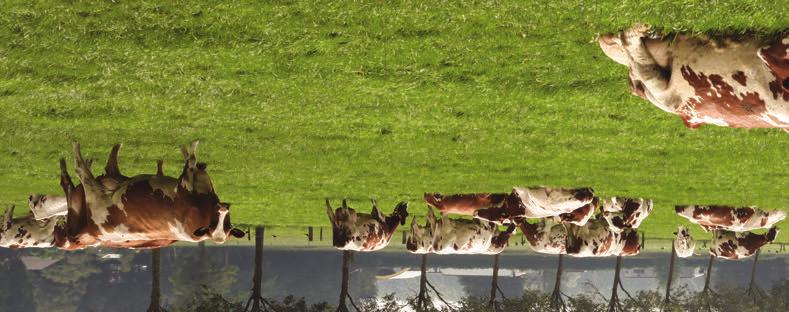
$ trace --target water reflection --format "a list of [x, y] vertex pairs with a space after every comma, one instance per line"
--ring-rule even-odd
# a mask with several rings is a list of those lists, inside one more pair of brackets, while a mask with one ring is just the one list
[[663, 301], [668, 280], [671, 302], [682, 303], [706, 292], [714, 304], [734, 294], [743, 299], [748, 289], [763, 303], [774, 302], [773, 288], [780, 287], [787, 292], [789, 273], [786, 254], [764, 254], [746, 261], [710, 261], [714, 258], [696, 257], [680, 260], [661, 253], [645, 253], [631, 258], [571, 258], [520, 252], [506, 252], [500, 255], [414, 255], [398, 252], [360, 253], [319, 248], [301, 249], [275, 247], [265, 248], [261, 239], [260, 249], [253, 246], [172, 246], [156, 252], [107, 249], [90, 249], [73, 252], [54, 250], [0, 250], [3, 274], [2, 306], [14, 311], [141, 311], [150, 305], [164, 307], [169, 311], [194, 311], [204, 308], [267, 306], [277, 308], [300, 305], [299, 300], [286, 297], [304, 298], [304, 310], [313, 305], [324, 307], [321, 311], [333, 311], [345, 297], [348, 309], [384, 302], [387, 295], [400, 305], [422, 302], [437, 307], [449, 305], [462, 309], [478, 305], [484, 311], [492, 301], [506, 311], [518, 304], [544, 305], [549, 312], [550, 298], [561, 298], [568, 307], [586, 299], [591, 304], [606, 306], [612, 295], [617, 276], [621, 284], [617, 294], [624, 306], [659, 304]]

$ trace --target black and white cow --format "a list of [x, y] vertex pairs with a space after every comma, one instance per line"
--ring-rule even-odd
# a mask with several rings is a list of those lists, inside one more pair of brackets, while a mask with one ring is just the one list
[[327, 214], [332, 224], [333, 230], [333, 246], [338, 249], [356, 251], [374, 251], [382, 249], [388, 245], [397, 227], [405, 223], [408, 215], [407, 208], [407, 203], [403, 202], [399, 203], [395, 208], [393, 213], [388, 216], [382, 213], [378, 208], [375, 200], [371, 201], [373, 205], [371, 214], [357, 213], [355, 209], [349, 207], [346, 200], [344, 199], [340, 208], [333, 210], [327, 198], [325, 202]]
[[450, 219], [446, 214], [437, 220], [434, 214], [432, 207], [428, 207], [427, 222], [424, 227], [417, 225], [414, 219], [407, 242], [407, 250], [412, 253], [422, 254], [426, 253], [445, 254], [497, 254], [503, 251], [516, 227], [511, 223], [506, 231], [500, 231], [496, 223], [477, 219]]
[[780, 39], [766, 41], [755, 38], [728, 38], [712, 39], [707, 37], [682, 34], [667, 36], [651, 34], [649, 27], [638, 25], [618, 34], [601, 36], [599, 43], [605, 54], [617, 62], [629, 68], [628, 80], [632, 93], [647, 100], [662, 110], [679, 116], [688, 128], [696, 128], [705, 123], [728, 127], [747, 128], [780, 128], [789, 131], [789, 36], [785, 35]]

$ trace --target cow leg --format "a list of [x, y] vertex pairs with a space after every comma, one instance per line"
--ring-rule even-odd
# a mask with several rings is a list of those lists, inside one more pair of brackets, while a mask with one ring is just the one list
[[184, 168], [180, 177], [179, 178], [179, 186], [184, 189], [190, 192], [194, 190], [195, 174], [197, 170], [196, 155], [195, 156], [196, 151], [199, 141], [195, 141], [188, 147], [184, 145], [181, 146], [181, 151], [185, 161]]
[[163, 160], [159, 159], [161, 160], [157, 160], [157, 176], [163, 176]]
[[75, 170], [80, 181], [85, 191], [86, 198], [104, 193], [104, 189], [100, 182], [94, 176], [90, 169], [92, 161], [83, 159], [81, 152], [80, 144], [75, 142], [74, 146], [75, 162], [76, 166]]
[[68, 173], [65, 159], [61, 158], [60, 161], [60, 167], [61, 171], [60, 180], [60, 184], [64, 192], [66, 197], [69, 198], [69, 196], [75, 187]]
[[123, 177], [119, 169], [118, 162], [118, 155], [119, 151], [122, 146], [121, 144], [115, 144], [112, 149], [109, 155], [107, 163], [105, 167], [105, 175], [112, 177]]

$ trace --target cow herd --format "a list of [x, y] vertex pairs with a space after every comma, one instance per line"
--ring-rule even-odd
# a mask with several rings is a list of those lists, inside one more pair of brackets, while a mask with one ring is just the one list
[[206, 169], [208, 165], [196, 162], [197, 141], [190, 146], [181, 146], [184, 163], [183, 170], [179, 178], [163, 175], [161, 160], [155, 174], [142, 174], [130, 177], [123, 175], [118, 167], [118, 153], [121, 146], [116, 144], [111, 151], [103, 174], [95, 176], [91, 169], [92, 160], [83, 158], [79, 143], [74, 143], [75, 170], [79, 183], [75, 185], [68, 172], [65, 159], [60, 160], [60, 183], [65, 195], [32, 195], [29, 199], [31, 213], [19, 218], [13, 218], [13, 206], [5, 210], [0, 228], [0, 247], [22, 248], [27, 247], [55, 247], [67, 250], [82, 249], [88, 247], [136, 248], [160, 248], [179, 241], [198, 242], [208, 239], [221, 244], [230, 236], [243, 237], [246, 233], [231, 226], [229, 204], [221, 202], [214, 189]]
[[[131, 248], [160, 248], [179, 241], [198, 242], [209, 240], [221, 244], [230, 237], [243, 237], [246, 233], [233, 227], [230, 220], [230, 204], [220, 201], [207, 171], [207, 164], [196, 162], [197, 141], [190, 146], [181, 146], [184, 163], [180, 177], [168, 177], [162, 171], [162, 161], [157, 161], [157, 173], [125, 176], [118, 166], [119, 145], [113, 146], [103, 173], [95, 177], [91, 169], [92, 161], [83, 157], [78, 143], [74, 145], [75, 171], [79, 184], [73, 183], [64, 159], [60, 160], [60, 182], [64, 195], [31, 195], [28, 200], [31, 213], [14, 219], [13, 207], [7, 208], [0, 221], [0, 247], [21, 248], [56, 248], [71, 250], [94, 247]], [[497, 254], [503, 251], [516, 230], [520, 230], [533, 251], [548, 254], [564, 254], [577, 257], [628, 256], [637, 255], [642, 247], [638, 228], [654, 209], [651, 199], [615, 197], [600, 198], [589, 188], [516, 187], [510, 193], [481, 193], [446, 195], [435, 193], [423, 194], [428, 213], [422, 225], [412, 216], [406, 242], [407, 251], [417, 254]], [[753, 255], [761, 247], [775, 240], [778, 233], [775, 224], [786, 218], [786, 211], [766, 211], [751, 207], [705, 206], [676, 206], [676, 214], [712, 233], [710, 254], [727, 259], [738, 259]], [[388, 246], [398, 227], [408, 221], [408, 203], [400, 202], [389, 215], [384, 213], [373, 199], [371, 213], [358, 212], [344, 200], [335, 210], [327, 198], [324, 206], [333, 229], [333, 246], [341, 250], [376, 251]], [[696, 244], [685, 226], [679, 226], [673, 246], [679, 257], [693, 256]], [[768, 230], [763, 235], [751, 232], [759, 229]]]
[[[638, 228], [653, 210], [653, 203], [651, 199], [612, 197], [600, 200], [590, 188], [515, 187], [511, 193], [482, 193], [447, 195], [428, 193], [424, 195], [427, 211], [425, 224], [419, 224], [416, 217], [412, 217], [406, 240], [406, 249], [413, 254], [499, 254], [506, 248], [516, 229], [520, 230], [532, 251], [545, 254], [564, 254], [576, 257], [631, 256], [640, 253], [642, 245]], [[676, 206], [676, 213], [712, 233], [710, 254], [719, 258], [738, 259], [753, 255], [761, 247], [775, 240], [779, 230], [773, 225], [786, 218], [786, 211], [766, 211], [751, 207], [705, 206]], [[408, 216], [408, 203], [400, 202], [389, 217], [380, 211], [375, 200], [370, 214], [361, 213], [352, 208], [343, 199], [341, 207], [334, 209], [326, 199], [326, 210], [333, 227], [333, 246], [338, 249], [356, 251], [373, 251], [382, 249], [389, 244], [399, 225], [404, 225]], [[696, 249], [695, 242], [686, 226], [679, 226], [673, 247], [679, 257], [691, 257]], [[768, 228], [766, 234], [756, 234], [749, 231]]]

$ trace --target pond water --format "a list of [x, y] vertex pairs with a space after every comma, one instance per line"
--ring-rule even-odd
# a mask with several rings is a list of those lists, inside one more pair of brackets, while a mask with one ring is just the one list
[[[159, 270], [154, 267], [154, 252], [150, 250], [90, 249], [70, 253], [53, 249], [0, 249], [0, 288], [0, 305], [7, 311], [146, 311], [157, 292], [153, 280], [158, 278], [158, 305], [170, 311], [233, 310], [242, 307], [249, 300], [254, 285], [256, 250], [253, 235], [249, 241], [245, 239], [224, 245], [175, 245], [159, 250]], [[498, 260], [496, 300], [519, 298], [525, 293], [549, 295], [556, 284], [559, 257], [514, 248], [506, 251], [498, 257], [490, 255], [428, 255], [425, 259], [425, 272], [430, 300], [438, 307], [454, 305], [474, 297], [487, 302], [491, 292], [494, 262]], [[287, 311], [308, 310], [311, 304], [318, 311], [334, 311], [342, 289], [344, 253], [327, 246], [319, 240], [319, 232], [316, 228], [313, 241], [287, 246], [277, 243], [283, 241], [297, 241], [297, 237], [284, 237], [275, 230], [266, 233], [261, 248], [261, 295], [268, 302], [292, 309]], [[423, 256], [406, 253], [398, 243], [384, 250], [371, 253], [352, 252], [347, 266], [349, 302], [361, 306], [375, 302], [386, 305], [387, 295], [392, 295], [389, 302], [405, 305], [419, 294]], [[576, 258], [565, 256], [562, 261], [560, 288], [566, 299], [584, 296], [603, 305], [611, 296], [617, 258]], [[647, 292], [664, 293], [670, 265], [671, 253], [654, 251], [622, 259], [620, 271], [621, 288], [634, 296]], [[773, 288], [786, 287], [789, 278], [789, 255], [780, 249], [766, 250], [759, 256], [752, 283], [769, 297]], [[716, 260], [713, 264], [709, 284], [719, 296], [725, 296], [727, 289], [746, 289], [750, 286], [754, 257], [737, 261]], [[707, 281], [708, 256], [704, 254], [675, 261], [671, 289], [679, 294], [702, 292]], [[288, 296], [305, 301], [306, 307], [296, 304], [282, 305]], [[621, 290], [617, 296], [628, 298]]]

